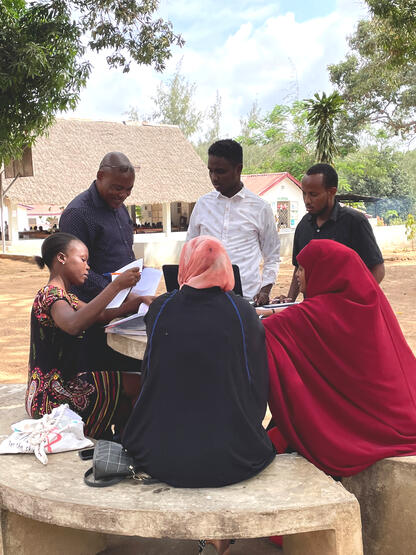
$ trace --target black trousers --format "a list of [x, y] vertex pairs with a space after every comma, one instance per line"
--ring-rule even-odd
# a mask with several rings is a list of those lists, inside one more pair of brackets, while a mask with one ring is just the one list
[[131, 372], [140, 372], [142, 361], [134, 358], [123, 355], [110, 348], [107, 343], [107, 336], [102, 325], [94, 325], [85, 332], [85, 338], [83, 343], [81, 367], [84, 370], [105, 370]]

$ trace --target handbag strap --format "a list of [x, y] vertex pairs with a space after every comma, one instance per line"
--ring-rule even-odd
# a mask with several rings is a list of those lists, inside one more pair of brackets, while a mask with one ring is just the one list
[[[91, 487], [106, 487], [114, 485], [129, 477], [130, 476], [112, 476], [107, 478], [103, 478], [99, 480], [95, 480], [93, 476], [93, 467], [92, 467], [84, 473], [84, 480], [85, 484]], [[161, 482], [157, 479], [152, 477], [145, 473], [136, 472], [130, 477], [134, 480], [144, 485], [151, 485]]]
[[114, 485], [122, 481], [126, 476], [114, 476], [106, 478], [103, 478], [99, 480], [95, 480], [93, 476], [93, 467], [92, 467], [84, 473], [84, 480], [85, 484], [91, 487], [106, 487]]

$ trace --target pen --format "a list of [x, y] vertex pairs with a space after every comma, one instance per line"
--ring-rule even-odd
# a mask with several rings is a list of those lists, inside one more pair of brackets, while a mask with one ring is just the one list
[[113, 275], [121, 275], [121, 272], [109, 272], [101, 274], [105, 277], [111, 277]]

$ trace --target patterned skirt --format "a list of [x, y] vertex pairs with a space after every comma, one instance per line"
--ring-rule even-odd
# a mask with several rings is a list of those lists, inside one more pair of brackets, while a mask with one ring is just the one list
[[113, 423], [115, 414], [120, 400], [121, 390], [121, 373], [117, 371], [97, 371], [81, 373], [70, 379], [63, 379], [60, 370], [43, 371], [39, 368], [35, 368], [29, 372], [28, 386], [26, 393], [26, 410], [29, 416], [40, 419], [44, 414], [49, 414], [56, 407], [66, 402], [72, 410], [81, 416], [84, 422], [84, 432], [87, 437], [100, 438]]

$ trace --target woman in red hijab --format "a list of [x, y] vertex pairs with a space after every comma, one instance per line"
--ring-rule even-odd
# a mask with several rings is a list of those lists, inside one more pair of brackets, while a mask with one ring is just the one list
[[275, 424], [290, 446], [327, 473], [338, 476], [348, 476], [359, 472], [384, 457], [416, 454], [416, 360], [403, 335], [396, 318], [384, 294], [356, 252], [332, 240], [312, 240], [298, 255], [298, 282], [306, 297], [304, 301], [264, 320], [270, 375], [269, 403]]

